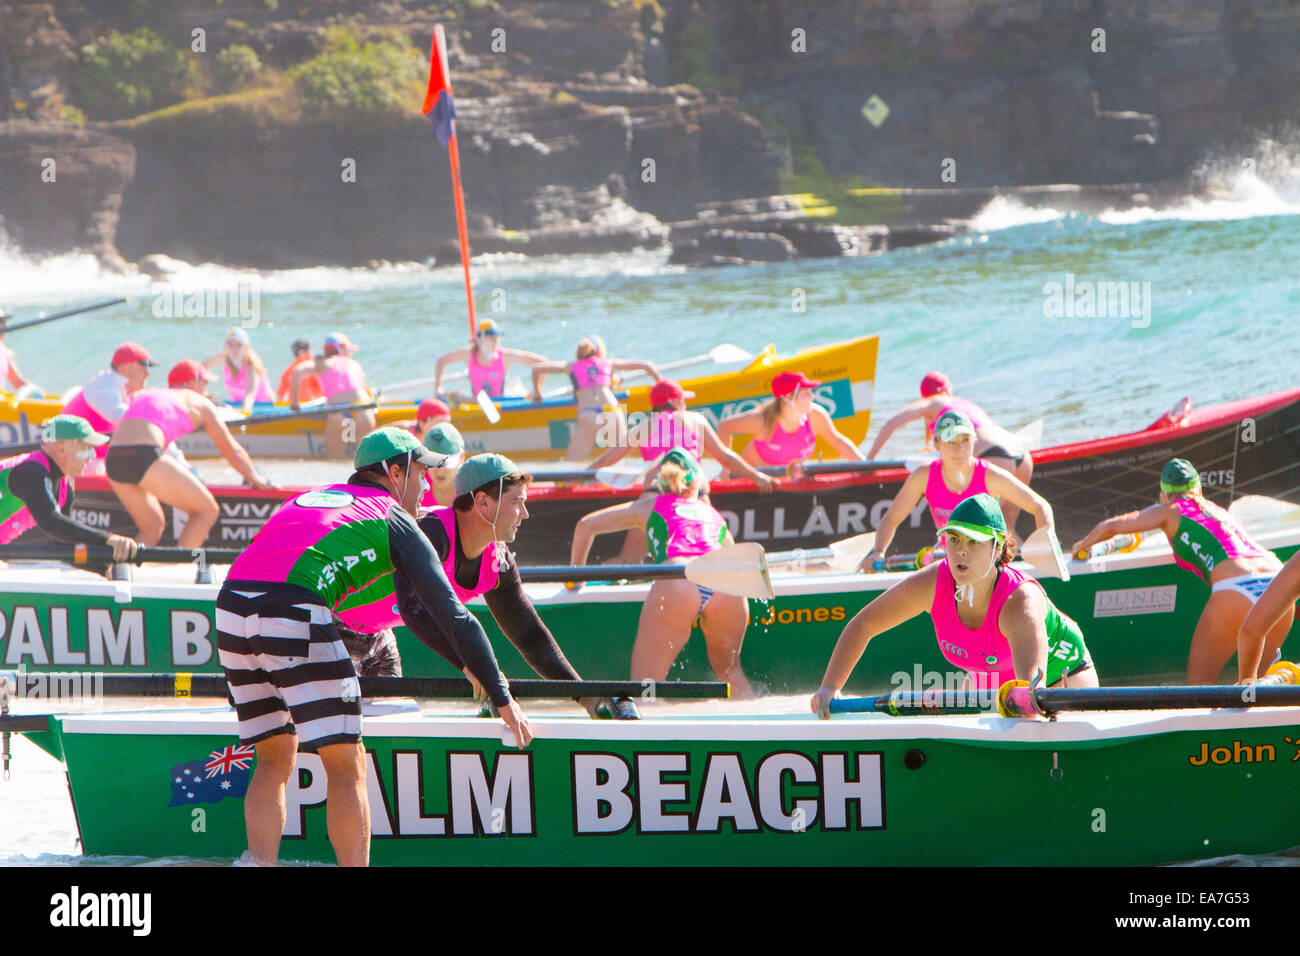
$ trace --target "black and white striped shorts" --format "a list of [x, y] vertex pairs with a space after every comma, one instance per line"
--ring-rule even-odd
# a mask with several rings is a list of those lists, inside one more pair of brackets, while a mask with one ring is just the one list
[[355, 667], [334, 625], [330, 610], [311, 592], [295, 585], [227, 580], [216, 600], [217, 648], [237, 712], [241, 743], [251, 744], [279, 734], [297, 733], [301, 750], [311, 752], [328, 745], [361, 741], [361, 701]]

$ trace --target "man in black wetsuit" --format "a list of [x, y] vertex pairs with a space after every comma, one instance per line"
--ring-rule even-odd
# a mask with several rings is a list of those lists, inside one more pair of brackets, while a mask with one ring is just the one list
[[[527, 516], [527, 489], [531, 478], [501, 454], [481, 454], [464, 461], [456, 475], [454, 485], [455, 498], [451, 507], [431, 509], [416, 522], [436, 551], [451, 584], [461, 602], [481, 594], [501, 630], [538, 674], [550, 680], [580, 680], [579, 675], [567, 660], [523, 589], [515, 559], [506, 545], [514, 540], [520, 524]], [[450, 621], [435, 620], [399, 571], [394, 576], [398, 608], [407, 627], [426, 645], [473, 679], [473, 675], [449, 639]], [[637, 719], [639, 715], [633, 702], [628, 697], [611, 700], [584, 699], [582, 703], [594, 717], [606, 709], [615, 719]]]
[[137, 542], [129, 538], [84, 526], [70, 519], [73, 500], [72, 479], [80, 476], [94, 457], [94, 448], [108, 442], [108, 436], [96, 433], [85, 419], [63, 413], [46, 421], [42, 427], [42, 444], [39, 450], [0, 461], [0, 543], [9, 543], [34, 526], [55, 540], [63, 543], [108, 545], [112, 550], [115, 562], [133, 559], [139, 550]]

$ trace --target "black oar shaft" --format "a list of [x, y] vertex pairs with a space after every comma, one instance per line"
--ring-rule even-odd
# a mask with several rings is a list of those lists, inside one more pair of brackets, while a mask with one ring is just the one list
[[101, 565], [119, 563], [148, 563], [229, 565], [243, 552], [235, 549], [188, 549], [159, 547], [141, 548], [133, 562], [114, 562], [110, 547], [103, 545], [72, 546], [55, 544], [39, 545], [10, 544], [0, 546], [0, 560], [18, 560], [59, 561], [74, 564]]
[[1040, 707], [1048, 713], [1071, 711], [1103, 711], [1218, 708], [1235, 709], [1257, 706], [1300, 706], [1300, 686], [1262, 684], [1254, 687], [1224, 686], [1117, 687], [1045, 689], [1037, 691], [1035, 695]]
[[[227, 683], [223, 674], [105, 674], [86, 672], [28, 672], [9, 675], [14, 697], [56, 699], [64, 697], [127, 696], [185, 698], [227, 698]], [[729, 685], [724, 682], [567, 681], [535, 679], [509, 680], [512, 695], [518, 698], [614, 697], [696, 699], [729, 697]], [[360, 686], [362, 697], [402, 697], [468, 699], [474, 696], [472, 685], [462, 678], [386, 677], [361, 677]]]
[[25, 321], [6, 325], [0, 330], [6, 334], [26, 328], [37, 326], [64, 318], [73, 316], [108, 307], [130, 301], [126, 296], [113, 299], [56, 313]]
[[[814, 476], [828, 474], [854, 474], [889, 469], [906, 468], [906, 460], [898, 459], [879, 460], [832, 462], [806, 462], [799, 468], [805, 476]], [[775, 476], [786, 476], [789, 472], [788, 466], [764, 466], [757, 469], [763, 473]]]
[[43, 732], [49, 730], [49, 715], [0, 715], [0, 732], [7, 733], [26, 733]]
[[241, 419], [232, 419], [225, 422], [228, 428], [288, 421], [293, 420], [326, 416], [337, 413], [350, 413], [378, 408], [374, 401], [366, 403], [358, 403], [349, 405], [321, 406], [300, 409], [296, 411], [268, 413], [254, 415]]

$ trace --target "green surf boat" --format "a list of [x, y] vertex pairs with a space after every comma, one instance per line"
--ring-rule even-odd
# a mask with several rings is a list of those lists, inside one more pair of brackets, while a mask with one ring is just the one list
[[[1293, 804], [1300, 781], [1300, 707], [1062, 715], [1052, 722], [991, 716], [925, 717], [851, 716], [819, 721], [809, 715], [707, 716], [652, 704], [641, 722], [605, 722], [559, 716], [532, 716], [536, 740], [523, 752], [504, 742], [501, 721], [424, 714], [409, 701], [406, 709], [364, 718], [374, 865], [485, 865], [803, 865], [1142, 865], [1281, 851], [1300, 844], [1300, 819]], [[238, 745], [234, 713], [224, 708], [53, 716], [29, 737], [64, 763], [85, 854], [235, 860], [246, 848], [242, 799], [255, 756]], [[333, 861], [326, 832], [325, 781], [318, 757], [302, 754], [288, 790], [282, 860]]]

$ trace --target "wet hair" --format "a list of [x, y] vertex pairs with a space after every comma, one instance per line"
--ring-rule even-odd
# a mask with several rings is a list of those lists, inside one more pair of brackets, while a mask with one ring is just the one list
[[457, 512], [468, 513], [472, 508], [475, 497], [480, 492], [487, 494], [492, 500], [497, 500], [498, 488], [502, 493], [518, 485], [529, 485], [533, 480], [533, 475], [523, 472], [514, 472], [501, 479], [495, 479], [485, 483], [467, 493], [457, 496], [453, 501], [453, 506]]
[[578, 360], [581, 360], [598, 356], [603, 355], [606, 347], [604, 342], [599, 336], [592, 336], [582, 339], [578, 344], [576, 350], [576, 356]]
[[678, 464], [672, 461], [665, 461], [659, 468], [654, 482], [662, 492], [683, 495], [690, 486], [687, 480], [687, 471]]

